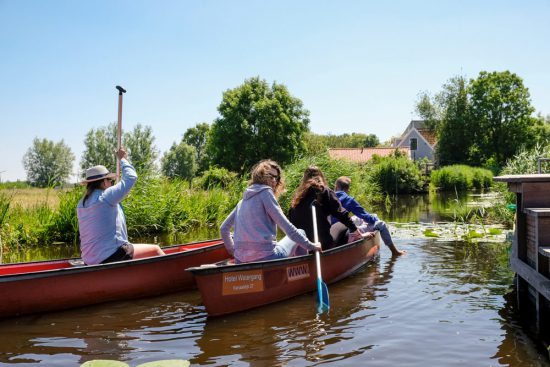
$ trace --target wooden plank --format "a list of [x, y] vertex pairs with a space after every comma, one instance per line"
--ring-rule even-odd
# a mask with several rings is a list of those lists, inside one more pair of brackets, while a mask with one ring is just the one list
[[550, 247], [539, 247], [539, 249], [538, 250], [540, 254], [548, 258], [550, 258]]
[[524, 213], [530, 216], [541, 217], [550, 217], [550, 208], [525, 208], [524, 211]]
[[522, 261], [516, 258], [512, 258], [510, 262], [512, 269], [522, 278], [548, 300], [550, 300], [550, 280], [542, 275]]
[[550, 182], [550, 174], [526, 174], [522, 175], [506, 175], [494, 177], [493, 180], [497, 182], [506, 182], [510, 183], [525, 182]]

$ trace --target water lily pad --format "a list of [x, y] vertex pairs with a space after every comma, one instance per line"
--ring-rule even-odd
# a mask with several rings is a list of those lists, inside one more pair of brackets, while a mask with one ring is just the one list
[[190, 362], [186, 360], [160, 360], [158, 361], [154, 361], [141, 364], [135, 367], [188, 367], [190, 366]]
[[129, 365], [123, 362], [118, 361], [114, 360], [93, 360], [85, 362], [80, 366], [82, 367], [129, 367]]
[[439, 234], [435, 233], [432, 229], [425, 229], [423, 232], [424, 236], [429, 237], [439, 237]]
[[483, 238], [484, 237], [483, 234], [481, 234], [474, 230], [471, 230], [466, 233], [463, 237], [467, 239], [479, 238]]

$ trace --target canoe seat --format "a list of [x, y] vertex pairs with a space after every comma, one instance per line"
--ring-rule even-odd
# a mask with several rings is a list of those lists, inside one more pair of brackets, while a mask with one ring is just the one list
[[84, 266], [86, 265], [82, 259], [72, 259], [68, 261], [71, 266], [76, 267]]

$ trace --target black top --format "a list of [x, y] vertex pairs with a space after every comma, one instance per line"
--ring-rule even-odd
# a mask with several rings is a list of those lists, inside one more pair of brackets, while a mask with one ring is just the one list
[[310, 187], [305, 196], [295, 208], [290, 207], [289, 214], [289, 219], [294, 226], [305, 231], [307, 236], [310, 241], [314, 241], [312, 216], [311, 205], [315, 201], [319, 239], [323, 249], [328, 249], [335, 246], [334, 240], [330, 233], [331, 222], [329, 216], [333, 216], [345, 225], [351, 232], [355, 232], [357, 229], [355, 225], [349, 217], [348, 211], [343, 208], [334, 191], [326, 188], [322, 191], [318, 191], [315, 187]]

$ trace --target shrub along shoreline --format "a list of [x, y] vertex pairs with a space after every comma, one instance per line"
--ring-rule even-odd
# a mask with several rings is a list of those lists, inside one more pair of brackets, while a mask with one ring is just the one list
[[[187, 232], [194, 229], [218, 227], [242, 197], [242, 193], [247, 185], [248, 177], [241, 177], [224, 169], [212, 168], [199, 177], [189, 181], [142, 175], [128, 197], [123, 202], [130, 238], [165, 233]], [[293, 194], [300, 182], [305, 168], [310, 165], [318, 165], [325, 175], [330, 188], [339, 176], [349, 176], [352, 180], [351, 194], [367, 206], [387, 199], [394, 193], [413, 193], [426, 192], [427, 184], [417, 164], [399, 155], [391, 157], [377, 158], [366, 164], [360, 164], [329, 158], [327, 153], [319, 156], [302, 158], [284, 167], [283, 174], [286, 190], [279, 200], [284, 213], [288, 211]], [[59, 191], [45, 188], [45, 195], [58, 195], [58, 204], [56, 208], [46, 201], [30, 206], [24, 206], [13, 200], [16, 190], [0, 189], [0, 245], [6, 251], [11, 249], [49, 245], [55, 243], [78, 243], [78, 224], [76, 216], [76, 206], [84, 192], [84, 188], [78, 185], [73, 188]], [[475, 173], [478, 169], [461, 167], [452, 169], [465, 172], [471, 169], [474, 174], [464, 174], [460, 177], [482, 177], [482, 187], [493, 181], [484, 174]], [[469, 188], [479, 185], [469, 178], [467, 183], [453, 186]], [[432, 177], [448, 177], [448, 173], [432, 173]]]

